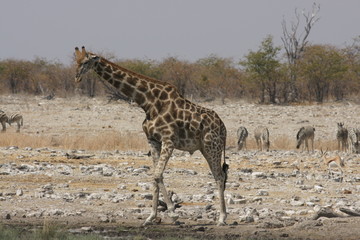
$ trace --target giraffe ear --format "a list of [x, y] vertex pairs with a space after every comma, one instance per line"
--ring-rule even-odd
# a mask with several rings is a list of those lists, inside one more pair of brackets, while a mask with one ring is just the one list
[[84, 46], [82, 46], [81, 58], [82, 57], [83, 59], [86, 55], [86, 51]]
[[76, 61], [80, 61], [79, 60], [81, 57], [81, 52], [80, 52], [78, 47], [76, 47], [75, 50], [75, 55]]
[[86, 57], [87, 54], [84, 46], [82, 46], [82, 49], [81, 53], [78, 47], [75, 48], [75, 58], [77, 62], [78, 63], [80, 64], [82, 60]]

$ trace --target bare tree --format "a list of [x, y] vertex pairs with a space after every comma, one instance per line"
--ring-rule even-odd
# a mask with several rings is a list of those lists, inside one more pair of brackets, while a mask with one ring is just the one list
[[105, 81], [101, 81], [106, 89], [106, 91], [108, 102], [121, 100], [127, 102], [127, 103], [131, 103], [131, 99], [122, 94], [118, 89], [116, 89], [112, 86], [106, 82]]
[[[281, 38], [285, 49], [290, 71], [289, 73], [290, 79], [287, 93], [285, 97], [285, 101], [296, 101], [298, 97], [298, 92], [295, 84], [297, 79], [296, 69], [296, 65], [297, 61], [300, 57], [305, 47], [308, 43], [307, 39], [314, 24], [320, 19], [317, 15], [320, 10], [320, 5], [313, 2], [312, 11], [307, 13], [303, 10], [301, 14], [298, 11], [298, 9], [295, 9], [295, 21], [291, 22], [289, 31], [287, 22], [283, 19], [282, 23], [283, 35]], [[300, 24], [301, 19], [301, 15], [304, 17], [305, 21], [304, 31], [300, 33], [298, 32]]]

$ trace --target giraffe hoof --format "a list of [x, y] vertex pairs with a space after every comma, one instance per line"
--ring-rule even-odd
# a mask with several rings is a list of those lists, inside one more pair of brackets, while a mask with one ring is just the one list
[[225, 226], [228, 225], [224, 222], [218, 222], [217, 226]]
[[143, 224], [143, 226], [154, 225], [156, 225], [161, 223], [161, 218], [159, 217], [157, 217], [151, 220], [146, 220]]
[[178, 220], [179, 216], [179, 215], [173, 212], [170, 212], [169, 211], [168, 216], [171, 220], [173, 224], [174, 223]]

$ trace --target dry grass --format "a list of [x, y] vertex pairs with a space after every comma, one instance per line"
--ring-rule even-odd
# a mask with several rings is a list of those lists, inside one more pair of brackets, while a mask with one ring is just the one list
[[[0, 147], [17, 146], [21, 148], [28, 147], [36, 148], [49, 147], [64, 149], [104, 150], [124, 150], [143, 151], [148, 149], [148, 145], [144, 136], [140, 134], [132, 134], [130, 133], [120, 134], [108, 132], [109, 133], [100, 133], [96, 135], [92, 134], [86, 135], [73, 135], [75, 136], [68, 135], [52, 137], [50, 136], [40, 136], [28, 135], [20, 133], [7, 133], [9, 132], [0, 134]], [[270, 149], [283, 150], [295, 150], [296, 140], [285, 135], [280, 135], [271, 139]], [[315, 149], [332, 150], [336, 150], [338, 145], [333, 141], [327, 141], [315, 140], [314, 147]], [[256, 150], [257, 148], [255, 140], [253, 138], [249, 137], [247, 141], [247, 150]], [[227, 146], [233, 147], [237, 148], [237, 139], [234, 137], [228, 137]]]
[[28, 147], [36, 148], [47, 147], [52, 147], [64, 149], [73, 149], [96, 150], [143, 150], [148, 148], [147, 141], [142, 135], [125, 134], [105, 133], [101, 133], [97, 135], [79, 135], [71, 136], [67, 135], [54, 137], [46, 136], [38, 136], [28, 135], [20, 133], [2, 133], [0, 136], [0, 146], [4, 147], [11, 146], [17, 146], [21, 148]]

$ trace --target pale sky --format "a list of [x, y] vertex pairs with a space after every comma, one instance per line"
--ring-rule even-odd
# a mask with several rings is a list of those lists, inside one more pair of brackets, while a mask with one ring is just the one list
[[[32, 60], [36, 57], [40, 57], [61, 62], [67, 65], [71, 64], [74, 48], [84, 46], [94, 52], [111, 53], [121, 59], [146, 59], [161, 60], [169, 56], [173, 56], [183, 60], [195, 61], [213, 54], [223, 57], [229, 57], [239, 60], [251, 50], [257, 50], [264, 38], [268, 35], [273, 35], [275, 45], [282, 45], [281, 39], [282, 31], [281, 22], [284, 17], [289, 24], [295, 17], [294, 9], [311, 11], [314, 0], [63, 0], [59, 1], [49, 0], [0, 0], [0, 60], [11, 58], [18, 59]], [[340, 47], [352, 43], [353, 39], [360, 35], [360, 0], [317, 0], [321, 7], [319, 14], [320, 19], [313, 28], [308, 39], [311, 43], [322, 44], [330, 44]]]

